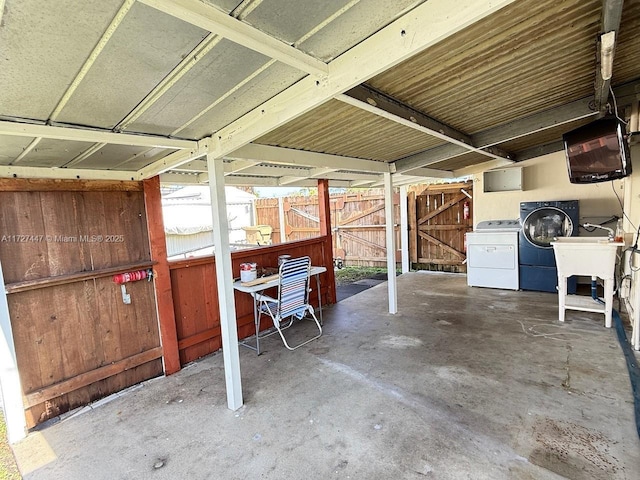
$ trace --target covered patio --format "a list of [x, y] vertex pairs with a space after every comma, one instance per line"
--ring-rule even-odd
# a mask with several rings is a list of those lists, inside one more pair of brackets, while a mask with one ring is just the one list
[[[616, 0], [409, 0], [299, 0], [107, 0], [44, 2], [37, 0], [0, 0], [0, 284], [0, 377], [10, 440], [16, 447], [27, 478], [183, 476], [202, 477], [298, 476], [312, 470], [320, 476], [438, 476], [482, 475], [486, 478], [575, 476], [611, 478], [632, 476], [639, 466], [626, 373], [612, 334], [587, 315], [558, 326], [555, 295], [468, 289], [463, 278], [409, 274], [408, 237], [428, 237], [446, 224], [406, 225], [408, 184], [468, 176], [474, 182], [472, 213], [459, 214], [454, 227], [463, 232], [482, 220], [516, 218], [520, 201], [580, 200], [582, 217], [623, 217], [628, 247], [638, 238], [640, 173], [606, 184], [572, 185], [567, 178], [562, 134], [608, 114], [626, 121], [633, 158], [640, 152], [634, 137], [640, 130], [639, 2]], [[232, 290], [242, 261], [275, 266], [279, 254], [311, 255], [313, 264], [329, 267], [312, 301], [335, 303], [329, 187], [384, 187], [387, 270], [396, 270], [400, 245], [403, 275], [325, 311], [325, 336], [294, 354], [272, 345], [263, 356], [239, 349], [237, 340], [252, 333], [253, 303]], [[230, 253], [224, 185], [318, 187], [319, 237], [294, 243]], [[160, 183], [209, 185], [216, 257], [175, 262], [167, 261], [160, 195]], [[624, 294], [629, 314], [640, 324], [640, 286], [635, 249], [631, 249]], [[153, 273], [153, 281], [128, 284], [130, 300], [111, 277], [132, 271]], [[91, 411], [28, 434], [30, 429], [84, 405]], [[400, 236], [394, 231], [393, 196], [400, 196]], [[219, 353], [182, 371], [192, 360], [222, 349]], [[118, 397], [102, 407], [99, 399], [114, 394]], [[487, 186], [485, 172], [499, 180]], [[447, 246], [462, 259], [465, 251]]]
[[554, 294], [467, 288], [464, 275], [415, 272], [398, 278], [402, 311], [394, 316], [386, 313], [385, 285], [377, 286], [325, 309], [325, 335], [308, 347], [289, 353], [275, 337], [265, 342], [262, 356], [243, 350], [240, 357], [246, 404], [235, 413], [226, 407], [222, 355], [211, 355], [166, 378], [155, 379], [40, 429], [14, 447], [25, 480], [144, 478], [317, 478], [558, 479], [633, 479], [640, 465], [628, 377], [614, 331], [602, 328], [600, 315], [573, 313], [559, 326]]

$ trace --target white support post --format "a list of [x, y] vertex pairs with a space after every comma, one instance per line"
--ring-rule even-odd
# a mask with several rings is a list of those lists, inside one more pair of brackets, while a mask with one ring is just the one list
[[408, 203], [407, 186], [403, 184], [400, 188], [400, 225], [401, 243], [402, 273], [408, 273], [410, 269], [409, 251], [408, 220]]
[[207, 154], [207, 163], [212, 204], [213, 229], [215, 252], [216, 274], [217, 281], [224, 364], [228, 406], [232, 410], [237, 410], [243, 405], [238, 342], [236, 313], [232, 281], [233, 277], [231, 261], [227, 215], [223, 160], [214, 158], [213, 154]]
[[393, 201], [393, 185], [391, 173], [384, 173], [385, 209], [386, 240], [387, 258], [389, 309], [389, 313], [393, 314], [397, 314], [397, 292], [395, 248], [394, 210]]
[[284, 201], [284, 197], [279, 197], [278, 201], [279, 213], [280, 240], [280, 243], [283, 243], [287, 241], [286, 236], [286, 224], [285, 220]]
[[26, 422], [22, 397], [22, 392], [18, 369], [14, 343], [2, 268], [0, 262], [0, 327], [2, 334], [0, 338], [0, 385], [3, 403], [3, 409], [6, 420], [8, 442], [14, 443], [26, 436]]

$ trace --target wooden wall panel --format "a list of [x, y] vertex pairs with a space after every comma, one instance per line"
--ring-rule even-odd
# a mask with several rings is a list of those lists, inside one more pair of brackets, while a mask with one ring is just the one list
[[[96, 183], [3, 181], [0, 185], [0, 258], [3, 265], [18, 364], [25, 398], [27, 422], [30, 427], [59, 414], [163, 373], [153, 283], [147, 280], [125, 284], [133, 303], [124, 305], [119, 284], [112, 283], [111, 276], [132, 264], [151, 264], [144, 200], [141, 185], [134, 182]], [[26, 281], [32, 282], [28, 289], [17, 287]], [[100, 273], [110, 268], [108, 276]]]

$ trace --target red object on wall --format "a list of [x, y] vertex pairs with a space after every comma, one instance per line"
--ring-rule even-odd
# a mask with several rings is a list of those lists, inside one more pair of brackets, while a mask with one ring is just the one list
[[113, 280], [116, 284], [123, 284], [127, 282], [138, 281], [146, 278], [149, 276], [146, 270], [137, 270], [139, 271], [128, 272], [114, 275]]
[[466, 221], [467, 220], [470, 218], [470, 205], [468, 201], [465, 201], [463, 205], [463, 217]]

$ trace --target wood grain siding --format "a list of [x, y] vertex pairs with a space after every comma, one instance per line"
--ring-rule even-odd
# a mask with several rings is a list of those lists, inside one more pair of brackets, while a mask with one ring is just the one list
[[[221, 338], [214, 256], [169, 262], [181, 365], [183, 365], [221, 349]], [[235, 278], [240, 276], [240, 263], [253, 262], [258, 263], [258, 268], [277, 268], [278, 257], [283, 254], [288, 254], [294, 257], [309, 255], [313, 265], [325, 265], [331, 269], [330, 236], [274, 245], [232, 252], [232, 267]], [[255, 333], [252, 298], [245, 293], [235, 292], [235, 300], [239, 339], [249, 337]], [[330, 280], [328, 272], [321, 275], [321, 296], [323, 305], [332, 304]], [[312, 281], [311, 304], [318, 306], [318, 294], [315, 281]], [[263, 329], [269, 328], [272, 324], [264, 317], [262, 324]]]
[[3, 265], [18, 364], [25, 401], [27, 425], [31, 427], [60, 414], [162, 373], [153, 282], [142, 281], [125, 284], [132, 301], [130, 305], [123, 304], [120, 287], [111, 280], [112, 274], [152, 265], [150, 254], [142, 185], [135, 182], [14, 181], [0, 181], [0, 258]]

